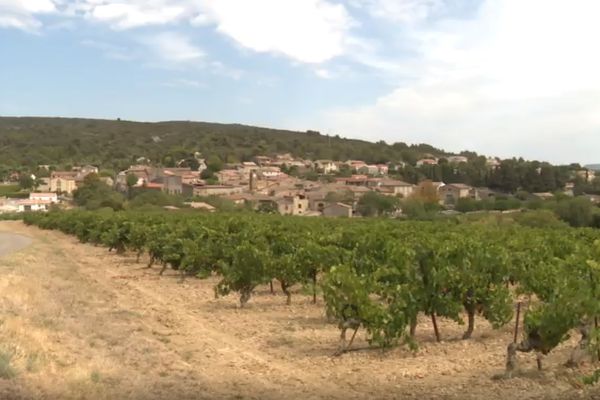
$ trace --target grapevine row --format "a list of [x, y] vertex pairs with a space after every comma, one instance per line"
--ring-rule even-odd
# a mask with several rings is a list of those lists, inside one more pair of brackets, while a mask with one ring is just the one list
[[388, 346], [404, 343], [413, 347], [417, 316], [422, 313], [430, 318], [438, 341], [441, 337], [436, 318], [445, 317], [462, 324], [464, 313], [467, 317], [464, 339], [469, 338], [474, 331], [476, 314], [480, 314], [498, 329], [512, 320], [516, 295], [524, 295], [535, 300], [524, 317], [524, 340], [511, 349], [545, 354], [565, 340], [570, 330], [580, 325], [593, 323], [600, 314], [598, 298], [600, 277], [600, 233], [586, 229], [537, 229], [518, 226], [494, 226], [445, 222], [402, 222], [390, 220], [345, 220], [300, 218], [263, 215], [129, 212], [115, 213], [72, 211], [26, 215], [25, 222], [46, 229], [56, 229], [75, 236], [82, 242], [102, 245], [120, 252], [148, 253], [150, 265], [155, 263], [179, 271], [181, 276], [192, 275], [201, 278], [216, 275], [221, 278], [215, 289], [216, 295], [239, 294], [242, 307], [248, 302], [257, 286], [278, 280], [289, 304], [293, 301], [290, 288], [298, 284], [312, 288], [315, 303], [318, 287], [322, 292], [328, 314], [341, 321], [340, 328], [364, 326], [373, 345]]

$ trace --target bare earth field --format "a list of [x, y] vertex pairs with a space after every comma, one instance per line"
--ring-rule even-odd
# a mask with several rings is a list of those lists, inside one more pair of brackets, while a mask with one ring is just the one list
[[[473, 340], [460, 340], [464, 328], [448, 321], [440, 321], [444, 343], [435, 343], [428, 319], [421, 320], [416, 334], [421, 345], [417, 354], [401, 348], [389, 351], [363, 350], [332, 358], [339, 335], [336, 325], [326, 323], [322, 302], [315, 307], [306, 294], [295, 293], [292, 306], [286, 306], [283, 294], [270, 295], [266, 287], [260, 289], [247, 309], [239, 310], [236, 296], [214, 299], [213, 290], [214, 280], [189, 279], [179, 285], [175, 273], [167, 272], [161, 279], [157, 275], [158, 269], [145, 270], [132, 256], [117, 256], [102, 248], [79, 244], [75, 239], [56, 232], [41, 231], [18, 222], [0, 222], [0, 232], [19, 234], [31, 239], [29, 246], [10, 253], [9, 235], [0, 236], [4, 253], [0, 262], [0, 399], [343, 399], [600, 399], [600, 391], [595, 388], [583, 388], [576, 379], [592, 367], [574, 372], [563, 367], [576, 338], [562, 346], [546, 358], [544, 372], [536, 372], [534, 354], [519, 354], [522, 372], [514, 379], [492, 379], [503, 372], [506, 346], [511, 340], [513, 324], [496, 332], [479, 318]], [[354, 346], [365, 349], [364, 332], [360, 331]], [[17, 247], [27, 244], [19, 237]]]

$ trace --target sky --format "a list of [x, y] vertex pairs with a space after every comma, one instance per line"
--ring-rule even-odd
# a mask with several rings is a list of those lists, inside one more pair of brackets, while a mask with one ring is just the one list
[[318, 130], [322, 133], [373, 141], [426, 143], [454, 152], [465, 150], [506, 158], [515, 156], [558, 163], [600, 163], [600, 0], [0, 0], [0, 116], [51, 116], [123, 119], [144, 121], [187, 120], [239, 123], [299, 130]]

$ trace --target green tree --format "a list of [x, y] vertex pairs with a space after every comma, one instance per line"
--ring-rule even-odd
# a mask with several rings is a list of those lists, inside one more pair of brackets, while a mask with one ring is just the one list
[[137, 184], [138, 180], [138, 177], [131, 173], [126, 176], [126, 182], [128, 193], [128, 198], [131, 199], [132, 197], [132, 191], [133, 187]]
[[556, 212], [561, 219], [574, 227], [581, 227], [590, 226], [594, 219], [594, 206], [588, 199], [581, 197], [565, 200], [558, 203], [556, 207]]
[[27, 174], [21, 174], [20, 178], [19, 179], [19, 186], [23, 189], [27, 190], [31, 190], [35, 188], [36, 184], [35, 180], [31, 175]]
[[123, 196], [112, 189], [99, 179], [99, 177], [95, 174], [90, 174], [84, 178], [83, 185], [76, 190], [73, 194], [73, 199], [76, 205], [83, 207], [89, 210], [93, 210], [106, 207], [111, 208], [114, 210], [121, 210], [123, 207]]
[[357, 207], [357, 211], [362, 215], [367, 217], [384, 215], [392, 213], [399, 208], [400, 200], [395, 197], [382, 195], [375, 192], [368, 192], [359, 199]]

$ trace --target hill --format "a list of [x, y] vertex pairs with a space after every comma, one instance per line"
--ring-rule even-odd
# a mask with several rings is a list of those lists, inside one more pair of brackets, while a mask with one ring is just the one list
[[116, 120], [53, 118], [25, 118], [1, 117], [0, 122], [0, 164], [11, 166], [24, 166], [35, 167], [40, 164], [61, 165], [88, 163], [111, 169], [125, 168], [139, 157], [145, 157], [156, 163], [169, 164], [199, 151], [206, 157], [216, 155], [226, 162], [235, 162], [247, 160], [256, 155], [271, 155], [277, 153], [291, 153], [296, 156], [314, 159], [361, 159], [368, 162], [404, 161], [412, 163], [426, 154], [440, 156], [446, 153], [427, 144], [411, 145], [400, 143], [389, 145], [384, 142], [375, 143], [323, 135], [316, 131], [298, 132], [232, 124], [180, 121], [146, 123]]
[[592, 170], [599, 171], [600, 171], [600, 164], [589, 164], [584, 167]]

